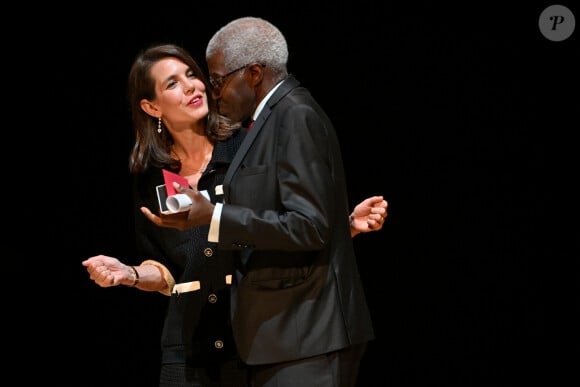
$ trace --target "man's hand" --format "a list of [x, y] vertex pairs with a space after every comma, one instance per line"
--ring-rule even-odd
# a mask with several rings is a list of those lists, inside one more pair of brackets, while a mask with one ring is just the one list
[[178, 184], [174, 182], [173, 185], [178, 193], [186, 194], [192, 199], [192, 204], [189, 211], [174, 213], [162, 213], [158, 215], [154, 214], [151, 210], [146, 207], [141, 207], [140, 210], [150, 221], [161, 227], [174, 228], [183, 231], [198, 226], [210, 223], [213, 212], [215, 206], [198, 191]]
[[360, 233], [364, 233], [372, 231], [377, 231], [382, 229], [387, 214], [388, 202], [381, 196], [373, 196], [364, 200], [357, 205], [350, 216], [351, 238]]

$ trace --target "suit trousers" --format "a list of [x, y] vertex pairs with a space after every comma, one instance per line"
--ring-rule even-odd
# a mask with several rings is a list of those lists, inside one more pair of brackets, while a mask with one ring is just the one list
[[163, 364], [161, 368], [159, 387], [248, 387], [247, 367], [237, 358], [232, 360], [222, 361], [202, 367], [194, 367], [183, 364]]
[[263, 365], [249, 366], [250, 382], [250, 387], [355, 387], [360, 363], [366, 349], [366, 342], [345, 348], [340, 350], [317, 356], [288, 362]]

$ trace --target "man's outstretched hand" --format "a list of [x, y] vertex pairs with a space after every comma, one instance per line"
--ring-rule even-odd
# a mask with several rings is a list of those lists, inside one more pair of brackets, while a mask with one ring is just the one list
[[141, 207], [140, 210], [148, 219], [158, 226], [169, 228], [174, 228], [183, 231], [198, 226], [210, 223], [213, 212], [215, 206], [198, 191], [178, 184], [174, 182], [173, 185], [178, 193], [189, 195], [192, 203], [188, 211], [173, 213], [164, 213], [156, 214], [146, 207]]

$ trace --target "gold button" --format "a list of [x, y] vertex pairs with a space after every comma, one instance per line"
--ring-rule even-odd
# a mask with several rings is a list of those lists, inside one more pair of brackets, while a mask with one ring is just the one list
[[208, 299], [209, 302], [212, 303], [216, 303], [217, 301], [217, 295], [216, 295], [212, 293], [213, 294], [209, 294]]
[[213, 250], [210, 248], [205, 248], [204, 251], [205, 256], [208, 257], [214, 256], [213, 255]]
[[222, 349], [224, 344], [223, 343], [221, 340], [216, 340], [214, 343], [215, 348], [220, 349]]

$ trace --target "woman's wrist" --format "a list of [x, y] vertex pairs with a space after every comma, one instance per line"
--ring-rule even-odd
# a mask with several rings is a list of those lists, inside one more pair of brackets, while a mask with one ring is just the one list
[[135, 266], [130, 266], [128, 267], [132, 269], [134, 279], [132, 284], [129, 286], [134, 287], [139, 284], [139, 280], [140, 280], [138, 271], [137, 270]]

